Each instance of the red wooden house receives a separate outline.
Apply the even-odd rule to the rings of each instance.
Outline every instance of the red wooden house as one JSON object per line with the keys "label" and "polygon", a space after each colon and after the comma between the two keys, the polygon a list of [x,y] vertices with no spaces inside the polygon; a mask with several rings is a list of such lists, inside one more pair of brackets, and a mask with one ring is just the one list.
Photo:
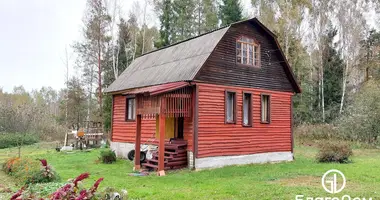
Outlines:
{"label": "red wooden house", "polygon": [[[156,169],[161,173],[177,164],[197,169],[220,167],[227,165],[284,161],[293,161],[292,111],[292,96],[301,90],[283,53],[274,34],[255,18],[249,20],[238,22],[216,30],[145,54],[135,60],[105,91],[113,96],[111,148],[120,156],[124,156],[135,147],[138,153],[141,145],[133,145],[144,143],[150,138],[155,137],[159,148],[157,156],[142,165]],[[140,162],[135,161],[135,167],[140,169]]]}

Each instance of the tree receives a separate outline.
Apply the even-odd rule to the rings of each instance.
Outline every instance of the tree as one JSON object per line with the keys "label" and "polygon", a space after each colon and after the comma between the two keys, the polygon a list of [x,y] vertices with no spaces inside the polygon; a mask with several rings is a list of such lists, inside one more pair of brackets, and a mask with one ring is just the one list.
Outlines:
{"label": "tree", "polygon": [[380,62],[380,32],[378,32],[374,29],[373,29],[368,32],[366,38],[361,41],[362,49],[363,54],[364,54],[363,58],[361,62],[364,67],[365,73],[365,81],[369,81],[370,77],[373,77],[380,78],[380,68],[378,67]]}
{"label": "tree", "polygon": [[239,0],[222,0],[222,4],[220,5],[219,12],[219,17],[222,22],[222,26],[224,26],[235,22],[240,21],[243,19],[242,14],[242,8]]}
{"label": "tree", "polygon": [[68,98],[67,97],[68,112],[67,123],[72,126],[76,124],[81,124],[86,118],[86,100],[85,89],[82,87],[81,82],[78,78],[73,77],[69,80],[68,85],[68,92],[67,90]]}
{"label": "tree", "polygon": [[197,34],[199,35],[217,28],[218,26],[218,14],[217,4],[215,0],[197,0],[197,2],[195,10],[196,21],[197,27]]}
{"label": "tree", "polygon": [[[102,105],[102,79],[103,69],[102,62],[104,65],[107,61],[101,59],[106,58],[107,52],[107,45],[110,39],[110,38],[107,34],[109,30],[109,25],[111,18],[108,14],[105,6],[102,0],[87,0],[87,9],[85,13],[83,23],[84,23],[84,27],[83,31],[84,41],[80,42],[76,42],[73,47],[77,55],[77,65],[82,71],[82,75],[87,86],[88,95],[87,116],[87,120],[90,120],[90,116],[92,115],[91,107],[92,109],[92,102],[93,84],[97,79],[98,103],[98,107],[99,111],[101,111]],[[98,113],[101,116],[102,111]]]}
{"label": "tree", "polygon": [[156,0],[155,3],[155,10],[158,16],[159,16],[160,24],[160,28],[159,32],[160,36],[159,38],[160,39],[155,42],[155,47],[158,48],[169,45],[172,43],[173,35],[172,20],[174,19],[174,15],[172,11],[172,5],[171,0]]}
{"label": "tree", "polygon": [[326,122],[330,122],[338,117],[339,117],[339,108],[342,89],[343,72],[344,66],[344,62],[341,58],[339,54],[335,49],[336,47],[333,42],[334,37],[337,35],[337,30],[331,28],[324,40],[325,44],[323,55],[324,82],[325,102],[326,109],[327,111]]}
{"label": "tree", "polygon": [[195,12],[195,1],[193,0],[173,0],[172,6],[173,18],[172,30],[174,34],[172,36],[171,43],[179,42],[180,41],[184,40],[193,36],[196,29],[195,28],[195,21],[193,20],[193,16]]}

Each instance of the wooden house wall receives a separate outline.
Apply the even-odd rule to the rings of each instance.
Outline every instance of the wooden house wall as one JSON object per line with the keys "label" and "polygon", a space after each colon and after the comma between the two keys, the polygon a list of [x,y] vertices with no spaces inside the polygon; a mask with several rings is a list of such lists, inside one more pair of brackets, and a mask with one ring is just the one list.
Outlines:
{"label": "wooden house wall", "polygon": [[[126,97],[121,95],[114,95],[113,109],[112,128],[112,136],[111,140],[114,142],[123,142],[134,143],[135,141],[136,125],[136,121],[125,121],[126,103]],[[141,124],[142,122],[141,139],[141,143],[145,143],[149,139],[151,139],[156,132],[156,122],[155,118],[149,119],[143,118]],[[184,125],[184,139],[188,141],[188,149],[192,150],[193,143],[192,134],[193,127],[191,118],[185,118]]]}
{"label": "wooden house wall", "polygon": [[[233,25],[227,31],[195,78],[195,80],[209,83],[235,86],[259,88],[271,90],[293,92],[294,90],[290,81],[289,76],[291,76],[284,71],[285,61],[281,56],[280,51],[272,37],[261,28],[248,21],[247,22]],[[254,39],[260,44],[261,66],[260,68],[240,64],[236,62],[236,40],[241,36],[246,36]]]}
{"label": "wooden house wall", "polygon": [[[197,83],[199,86],[199,100],[198,104],[199,108],[198,123],[198,158],[214,156],[220,156],[239,155],[270,152],[281,152],[285,151],[289,152],[292,150],[291,127],[291,99],[292,93],[286,92],[279,92],[260,89],[245,88],[237,87]],[[237,119],[236,124],[225,124],[225,90],[236,91],[237,113]],[[252,93],[253,100],[252,101],[252,123],[253,127],[242,127],[242,95],[243,91]],[[271,120],[270,124],[262,124],[260,120],[260,93],[271,94],[270,114]]]}

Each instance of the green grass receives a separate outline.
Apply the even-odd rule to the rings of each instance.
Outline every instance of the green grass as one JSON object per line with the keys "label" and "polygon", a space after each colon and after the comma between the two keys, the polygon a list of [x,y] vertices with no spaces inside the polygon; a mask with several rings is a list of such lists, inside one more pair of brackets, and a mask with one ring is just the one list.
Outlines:
{"label": "green grass", "polygon": [[[97,179],[104,176],[105,180],[101,183],[101,189],[107,186],[128,190],[129,197],[133,199],[295,199],[295,195],[302,194],[306,196],[317,197],[333,196],[342,197],[345,193],[353,197],[362,197],[380,199],[380,150],[358,149],[354,151],[353,163],[347,164],[324,164],[316,163],[314,159],[317,150],[312,147],[296,147],[295,152],[296,160],[291,162],[272,164],[260,164],[240,166],[232,166],[213,170],[195,171],[185,170],[170,172],[164,177],[158,177],[154,175],[139,177],[128,176],[133,166],[131,162],[124,160],[119,160],[114,164],[103,164],[95,162],[99,155],[99,150],[88,152],[81,152],[77,151],[71,154],[42,149],[34,145],[23,149],[23,154],[35,158],[45,158],[56,170],[61,175],[63,182],[84,172],[90,172],[90,178],[85,180],[85,185],[90,186]],[[320,182],[323,174],[329,169],[337,169],[342,171],[347,179],[347,186],[341,193],[334,195],[327,194],[323,189]],[[3,180],[4,174],[0,174],[0,179]],[[4,150],[0,150],[1,155]]]}

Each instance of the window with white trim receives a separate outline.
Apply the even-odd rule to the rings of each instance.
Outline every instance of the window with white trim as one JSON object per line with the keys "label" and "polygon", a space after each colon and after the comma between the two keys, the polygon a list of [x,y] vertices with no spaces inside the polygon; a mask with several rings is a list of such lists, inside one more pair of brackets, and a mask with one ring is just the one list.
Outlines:
{"label": "window with white trim", "polygon": [[126,101],[126,121],[134,121],[135,119],[136,113],[135,102],[135,98],[127,98]]}
{"label": "window with white trim", "polygon": [[237,39],[236,44],[236,62],[241,64],[250,65],[256,67],[260,67],[260,46],[254,39],[243,36],[242,36]]}

